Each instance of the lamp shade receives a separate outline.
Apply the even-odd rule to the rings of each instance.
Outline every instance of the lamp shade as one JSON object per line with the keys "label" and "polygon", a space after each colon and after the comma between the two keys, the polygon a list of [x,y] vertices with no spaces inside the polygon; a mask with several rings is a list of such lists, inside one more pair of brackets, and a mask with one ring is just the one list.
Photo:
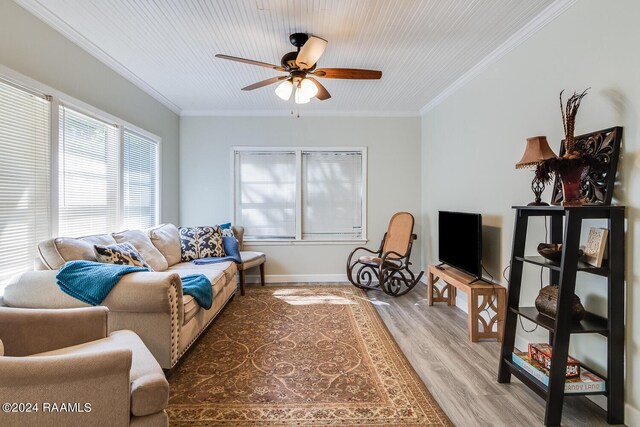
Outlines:
{"label": "lamp shade", "polygon": [[276,87],[275,92],[278,97],[286,101],[291,97],[293,86],[291,80],[285,80]]}
{"label": "lamp shade", "polygon": [[318,92],[318,89],[316,85],[310,80],[305,78],[300,82],[299,89],[297,89],[301,92],[301,96],[305,98],[312,98],[316,96]]}
{"label": "lamp shade", "polygon": [[527,138],[527,143],[524,154],[519,162],[514,166],[518,169],[534,166],[548,159],[556,157],[555,153],[551,149],[548,144],[546,136],[537,136],[535,137]]}
{"label": "lamp shade", "polygon": [[295,90],[294,100],[296,104],[305,104],[310,102],[310,98],[306,97],[305,97],[300,85]]}

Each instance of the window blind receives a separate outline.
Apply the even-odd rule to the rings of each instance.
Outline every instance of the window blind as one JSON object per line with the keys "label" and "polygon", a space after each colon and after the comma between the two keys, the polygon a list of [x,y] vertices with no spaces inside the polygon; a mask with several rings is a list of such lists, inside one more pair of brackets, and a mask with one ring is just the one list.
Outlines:
{"label": "window blind", "polygon": [[235,155],[236,165],[236,214],[235,223],[245,226],[245,235],[249,238],[295,239],[296,231],[296,156],[294,152],[280,152],[236,151]]}
{"label": "window blind", "polygon": [[49,211],[49,187],[50,161],[49,144],[50,122],[50,102],[44,97],[0,81],[0,289],[11,275],[33,268],[36,243],[49,237],[50,232]]}
{"label": "window blind", "polygon": [[124,129],[123,154],[123,202],[124,206],[123,219],[124,228],[135,229],[142,229],[151,227],[157,224],[158,148],[156,141],[129,130]]}
{"label": "window blind", "polygon": [[101,121],[65,106],[60,106],[59,117],[59,155],[58,159],[59,171],[59,236],[74,237],[111,232],[117,229],[119,170],[119,142],[118,127]]}
{"label": "window blind", "polygon": [[326,240],[357,239],[362,238],[362,205],[363,201],[362,156],[361,152],[321,151],[310,151],[302,153],[302,238],[312,240]]}

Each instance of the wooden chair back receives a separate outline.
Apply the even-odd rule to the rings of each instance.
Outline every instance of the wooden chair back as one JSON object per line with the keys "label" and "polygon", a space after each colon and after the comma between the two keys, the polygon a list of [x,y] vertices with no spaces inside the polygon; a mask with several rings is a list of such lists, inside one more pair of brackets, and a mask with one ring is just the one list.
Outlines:
{"label": "wooden chair back", "polygon": [[[390,220],[383,247],[383,253],[393,251],[405,256],[410,248],[413,238],[414,216],[407,212],[398,212],[393,215]],[[389,258],[397,258],[397,256],[395,257],[390,256]]]}

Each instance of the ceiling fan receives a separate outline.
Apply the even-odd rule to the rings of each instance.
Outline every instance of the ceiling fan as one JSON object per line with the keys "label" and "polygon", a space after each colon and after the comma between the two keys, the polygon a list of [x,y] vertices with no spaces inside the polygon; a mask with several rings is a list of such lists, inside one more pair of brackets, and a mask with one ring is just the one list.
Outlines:
{"label": "ceiling fan", "polygon": [[317,62],[327,46],[327,41],[321,38],[301,33],[290,34],[289,40],[298,50],[287,53],[281,58],[281,66],[248,59],[221,54],[214,55],[219,58],[265,67],[287,73],[288,75],[270,78],[242,88],[242,90],[248,91],[280,82],[275,91],[277,95],[286,102],[295,91],[294,99],[297,104],[308,103],[313,96],[320,100],[325,100],[331,97],[327,89],[314,77],[323,78],[350,79],[381,79],[382,71],[360,69],[342,68],[316,68]]}

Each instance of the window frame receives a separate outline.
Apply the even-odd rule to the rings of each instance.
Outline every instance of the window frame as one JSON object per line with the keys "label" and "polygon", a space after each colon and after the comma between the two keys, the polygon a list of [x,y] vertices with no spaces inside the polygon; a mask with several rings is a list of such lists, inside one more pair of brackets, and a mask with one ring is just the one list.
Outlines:
{"label": "window frame", "polygon": [[[242,225],[237,222],[237,190],[239,186],[239,176],[237,172],[236,153],[244,151],[281,152],[294,152],[296,161],[296,214],[295,218],[296,226],[295,239],[277,239],[244,238],[243,243],[247,246],[278,246],[301,245],[344,245],[363,244],[368,242],[367,235],[367,193],[368,171],[367,147],[363,146],[358,147],[350,146],[346,147],[292,146],[232,146],[230,155],[231,161],[231,216],[235,224]],[[302,156],[303,152],[360,152],[362,164],[361,172],[362,184],[362,203],[361,207],[362,223],[362,234],[360,238],[352,239],[302,239],[302,232]]]}
{"label": "window frame", "polygon": [[[151,140],[157,144],[157,159],[156,168],[157,194],[155,206],[155,219],[156,225],[161,224],[162,188],[162,177],[161,173],[162,157],[162,138],[125,120],[112,115],[89,104],[73,97],[0,64],[0,78],[8,83],[23,88],[23,90],[28,91],[48,97],[51,103],[50,116],[50,137],[49,141],[50,159],[50,167],[49,220],[50,238],[59,237],[59,122],[61,105],[98,120],[116,126],[118,135],[118,174],[117,178],[118,186],[116,226],[119,230],[123,225],[124,203],[124,130],[127,129]],[[82,237],[80,236],[64,236],[68,237]]]}

